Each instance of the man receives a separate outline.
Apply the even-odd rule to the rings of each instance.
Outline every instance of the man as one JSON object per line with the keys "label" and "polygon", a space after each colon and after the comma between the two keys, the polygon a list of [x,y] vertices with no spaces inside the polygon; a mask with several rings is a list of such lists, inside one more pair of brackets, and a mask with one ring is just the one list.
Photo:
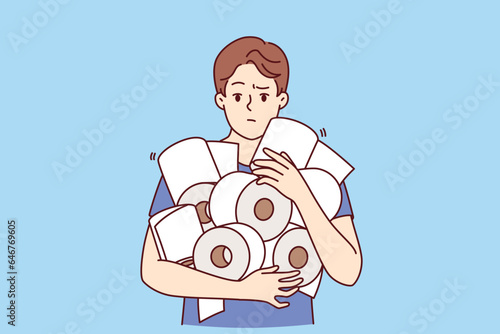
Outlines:
{"label": "man", "polygon": [[[144,283],[154,290],[166,295],[184,297],[183,324],[228,327],[263,327],[313,324],[312,298],[297,290],[302,279],[296,278],[297,272],[278,272],[279,268],[275,266],[258,270],[241,281],[233,281],[220,278],[168,261],[160,261],[149,226],[144,244],[141,273]],[[287,58],[278,46],[256,37],[244,37],[230,43],[219,53],[214,65],[214,78],[216,90],[215,101],[218,107],[223,110],[231,129],[230,134],[221,141],[239,144],[239,171],[251,172],[249,165],[268,124],[288,102],[287,87],[289,71]],[[341,184],[342,202],[338,213],[330,222],[324,214],[297,169],[291,161],[286,152],[276,152],[264,149],[270,160],[256,160],[253,173],[260,177],[258,183],[271,185],[288,198],[297,206],[325,270],[328,276],[341,284],[349,286],[355,284],[361,271],[362,259],[360,248],[353,222],[353,217],[345,185]],[[196,298],[220,298],[226,300],[225,311],[199,323]],[[158,186],[150,211],[150,216],[174,204],[162,177]]]}

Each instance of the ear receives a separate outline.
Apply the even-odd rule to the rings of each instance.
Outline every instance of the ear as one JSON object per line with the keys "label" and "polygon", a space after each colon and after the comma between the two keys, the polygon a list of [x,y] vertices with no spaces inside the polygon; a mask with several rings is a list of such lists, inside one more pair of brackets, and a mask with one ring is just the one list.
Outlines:
{"label": "ear", "polygon": [[215,102],[218,107],[223,110],[224,110],[225,98],[224,94],[218,93],[215,95]]}
{"label": "ear", "polygon": [[288,101],[289,98],[287,93],[285,91],[278,96],[279,104],[279,109],[281,109],[285,107],[287,105]]}

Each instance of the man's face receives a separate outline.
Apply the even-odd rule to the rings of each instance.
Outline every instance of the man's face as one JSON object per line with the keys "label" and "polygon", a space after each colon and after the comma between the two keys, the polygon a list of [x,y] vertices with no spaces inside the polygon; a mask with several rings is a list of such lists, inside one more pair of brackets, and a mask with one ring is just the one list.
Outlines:
{"label": "man's face", "polygon": [[288,103],[288,96],[285,92],[277,96],[277,87],[275,81],[262,75],[253,64],[245,64],[239,66],[234,73],[229,79],[226,85],[226,96],[219,93],[215,96],[216,104],[225,111],[226,118],[231,128],[240,135],[247,139],[256,139],[262,136],[271,118],[276,117],[281,109]]}

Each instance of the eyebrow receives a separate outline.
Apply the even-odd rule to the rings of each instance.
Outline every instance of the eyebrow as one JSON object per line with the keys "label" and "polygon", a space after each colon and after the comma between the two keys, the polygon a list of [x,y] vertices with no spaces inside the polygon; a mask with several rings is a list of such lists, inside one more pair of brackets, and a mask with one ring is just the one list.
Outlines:
{"label": "eyebrow", "polygon": [[260,89],[269,89],[269,87],[261,87],[255,86],[255,88]]}
{"label": "eyebrow", "polygon": [[243,85],[246,83],[242,82],[234,82],[230,85],[240,84],[244,84]]}

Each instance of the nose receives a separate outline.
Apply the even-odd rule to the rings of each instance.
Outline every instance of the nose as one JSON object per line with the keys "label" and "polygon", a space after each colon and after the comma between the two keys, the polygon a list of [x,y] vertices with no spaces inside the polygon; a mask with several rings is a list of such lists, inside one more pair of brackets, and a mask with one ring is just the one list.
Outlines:
{"label": "nose", "polygon": [[251,95],[249,93],[249,101],[247,105],[246,106],[249,111],[252,111],[252,108],[251,110],[250,105],[252,101]]}

